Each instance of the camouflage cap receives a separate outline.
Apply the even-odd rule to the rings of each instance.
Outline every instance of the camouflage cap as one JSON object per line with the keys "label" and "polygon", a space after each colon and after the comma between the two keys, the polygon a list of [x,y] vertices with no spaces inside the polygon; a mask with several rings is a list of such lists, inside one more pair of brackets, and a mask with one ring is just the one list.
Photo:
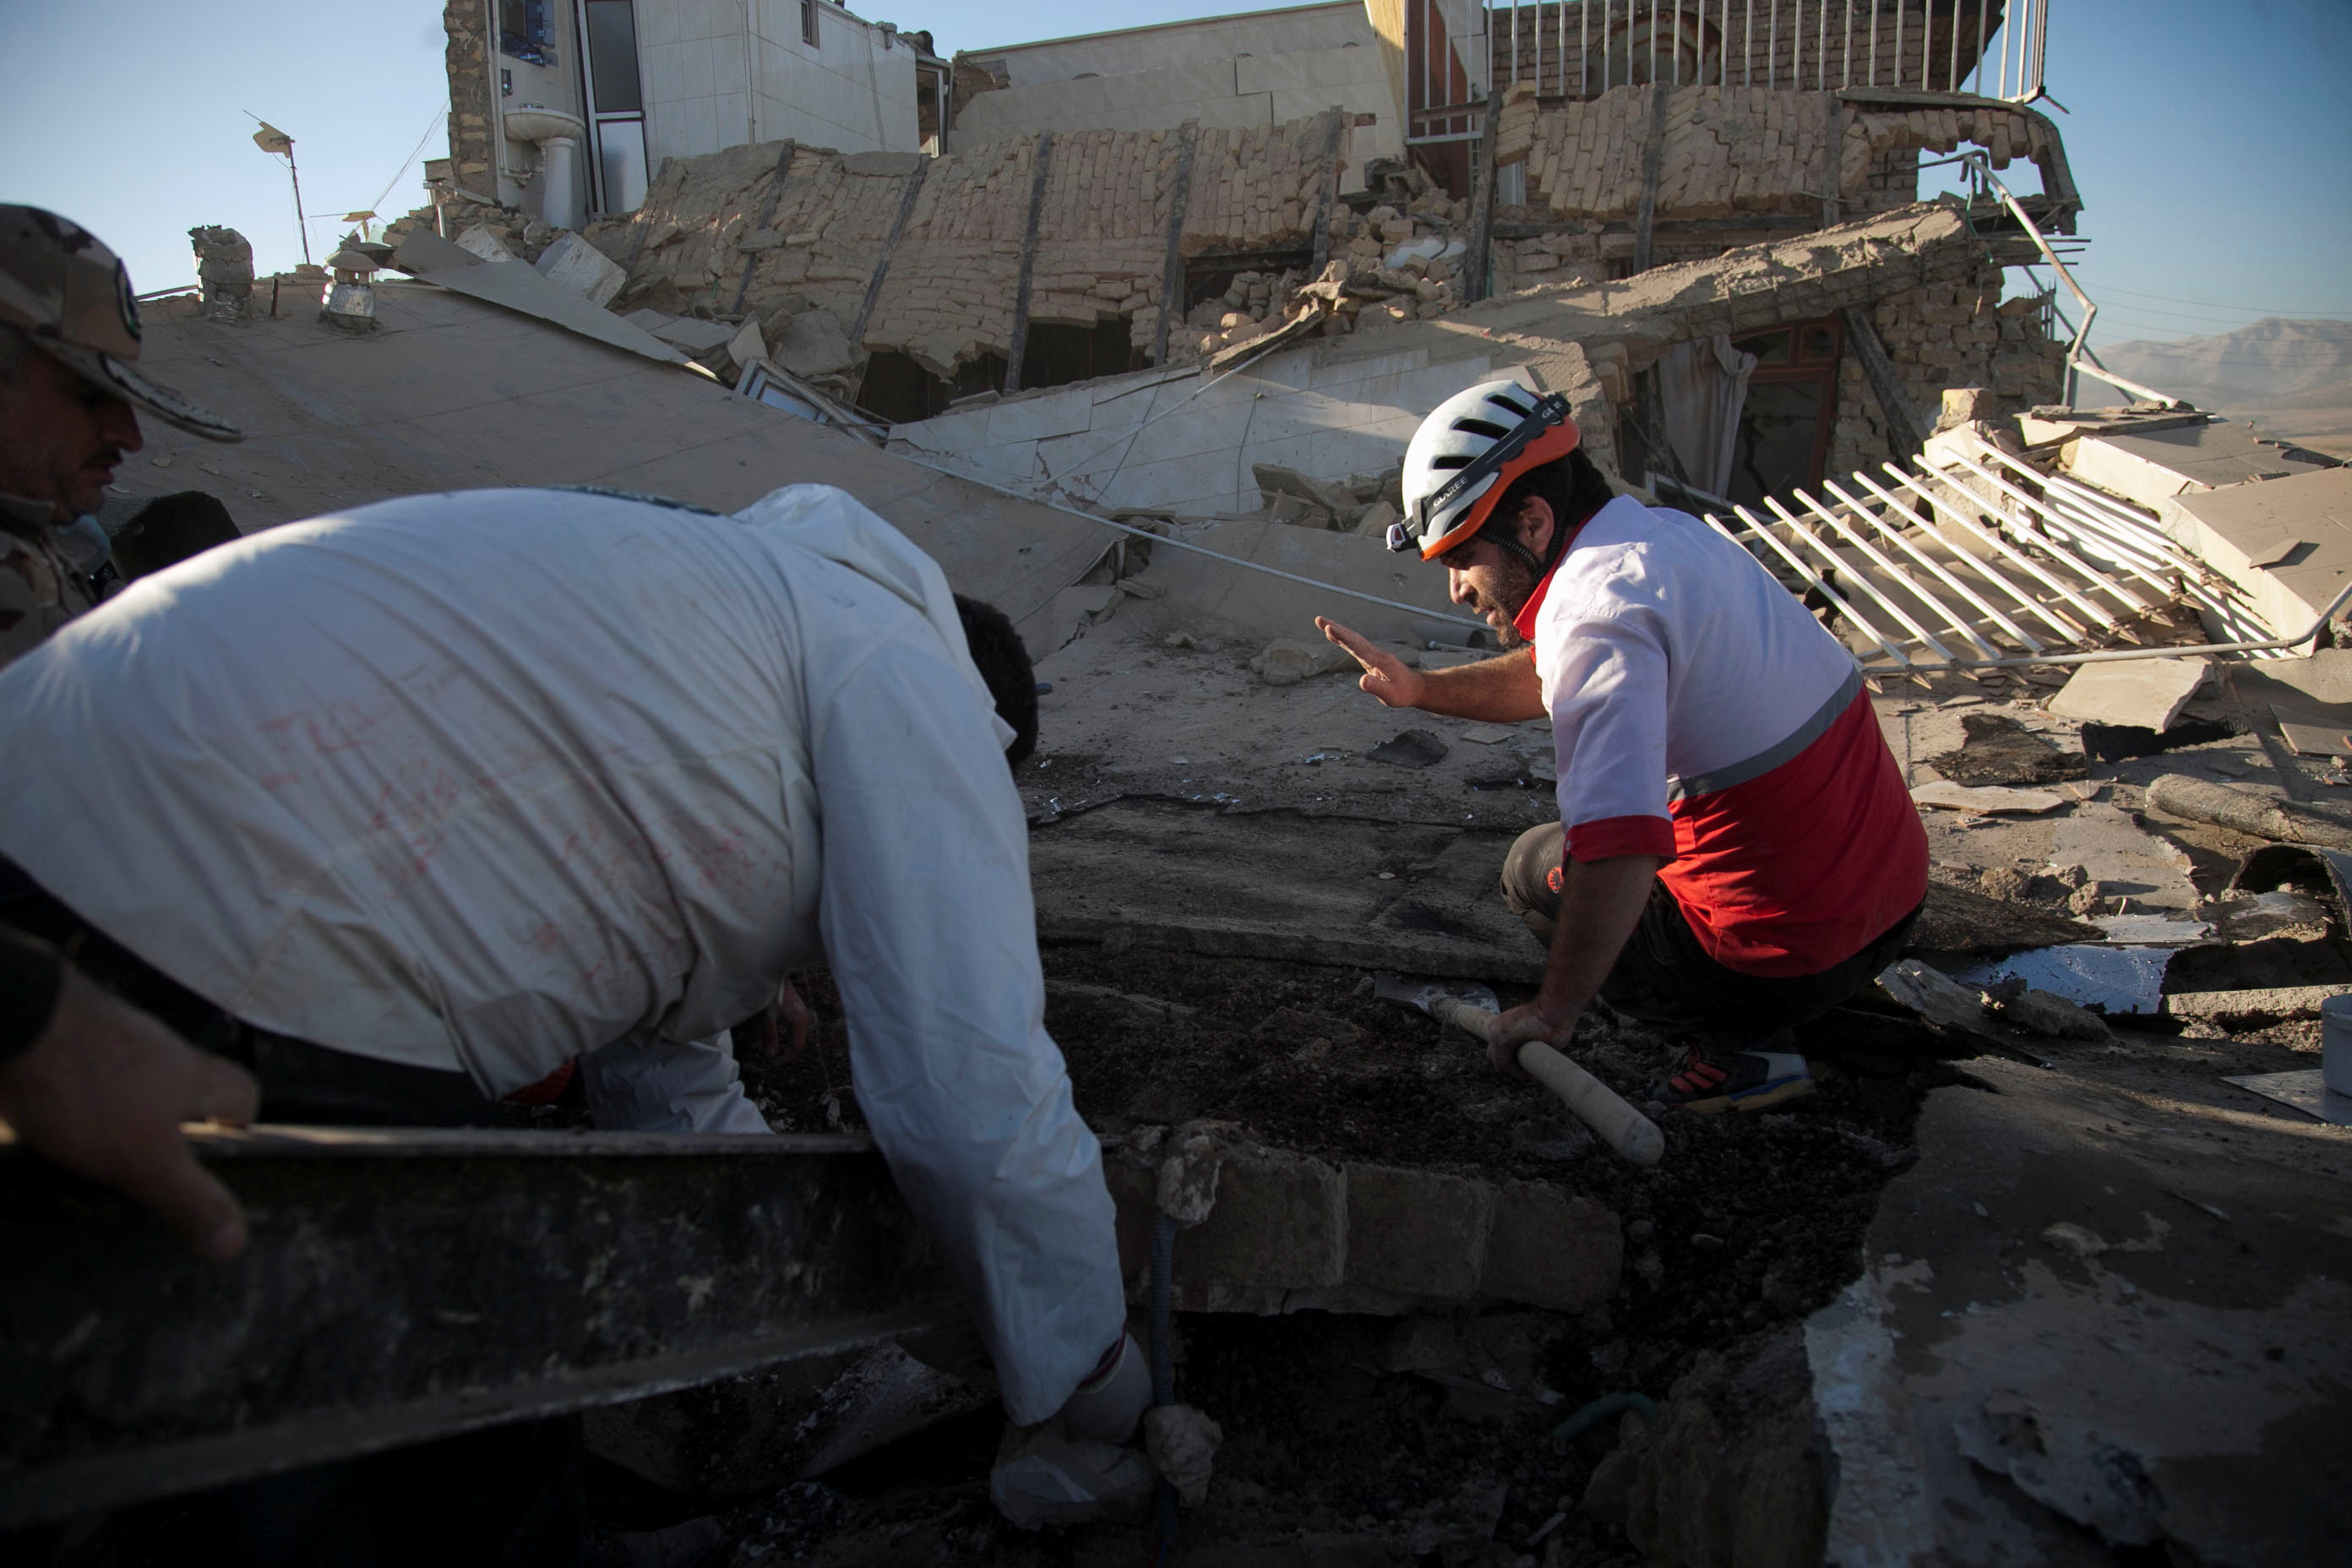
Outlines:
{"label": "camouflage cap", "polygon": [[43,209],[0,204],[0,320],[24,330],[36,346],[87,380],[183,429],[216,441],[241,441],[244,434],[226,420],[141,375],[134,367],[141,346],[141,323],[126,268],[112,251],[79,226]]}

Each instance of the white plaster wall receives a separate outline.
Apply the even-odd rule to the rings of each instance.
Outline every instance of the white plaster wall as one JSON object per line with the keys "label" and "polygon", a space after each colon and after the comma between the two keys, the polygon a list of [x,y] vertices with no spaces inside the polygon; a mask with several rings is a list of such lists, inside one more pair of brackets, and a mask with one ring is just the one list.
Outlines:
{"label": "white plaster wall", "polygon": [[991,142],[1031,136],[1041,131],[1166,130],[1196,120],[1205,126],[1229,128],[1279,123],[1316,114],[1336,104],[1355,114],[1373,116],[1372,124],[1353,128],[1342,191],[1362,189],[1364,163],[1372,157],[1402,155],[1402,138],[1378,51],[1367,47],[1334,47],[1279,54],[1252,55],[1170,65],[1118,75],[1093,76],[982,93],[968,103],[946,139],[948,152],[961,152]]}
{"label": "white plaster wall", "polygon": [[971,58],[1003,64],[1014,88],[1070,79],[1087,72],[1107,76],[1131,74],[1144,69],[1227,61],[1245,53],[1262,55],[1321,50],[1355,43],[1369,50],[1375,41],[1360,0],[1260,12],[966,51]]}
{"label": "white plaster wall", "polygon": [[1433,359],[1427,343],[1402,344],[1384,354],[1367,343],[1318,365],[1317,349],[1288,351],[1204,390],[1196,374],[1148,372],[1066,387],[892,428],[889,447],[946,461],[993,482],[1043,494],[1046,488],[1106,506],[1167,510],[1192,517],[1254,510],[1262,503],[1252,466],[1274,463],[1328,480],[1381,469],[1398,462],[1422,417],[1445,397],[1499,371],[1484,354]]}
{"label": "white plaster wall", "polygon": [[914,50],[831,3],[824,6],[814,49],[802,42],[800,0],[636,0],[641,73],[646,89],[648,162],[656,170],[664,158],[697,156],[743,143],[787,139],[845,152],[915,150]]}

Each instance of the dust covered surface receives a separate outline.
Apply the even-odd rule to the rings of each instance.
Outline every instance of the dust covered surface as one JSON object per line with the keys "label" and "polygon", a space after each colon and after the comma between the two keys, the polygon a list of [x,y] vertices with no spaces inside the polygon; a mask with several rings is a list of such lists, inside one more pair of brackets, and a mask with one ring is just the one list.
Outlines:
{"label": "dust covered surface", "polygon": [[[1614,1442],[1613,1420],[1562,1448],[1549,1431],[1594,1397],[1637,1391],[1659,1399],[1702,1351],[1736,1348],[1821,1306],[1857,1273],[1860,1241],[1885,1183],[1910,1162],[1910,1124],[1924,1089],[1960,1076],[1950,1064],[1911,1051],[1852,1049],[1852,1020],[1802,1039],[1822,1084],[1817,1097],[1781,1114],[1664,1120],[1667,1156],[1655,1171],[1635,1171],[1599,1145],[1539,1088],[1496,1073],[1475,1041],[1402,1006],[1374,1000],[1360,971],[1087,945],[1045,948],[1049,1027],[1068,1058],[1078,1109],[1099,1131],[1202,1118],[1239,1122],[1268,1143],[1323,1157],[1551,1182],[1604,1203],[1625,1221],[1627,1267],[1619,1296],[1582,1315],[1501,1309],[1393,1320],[1305,1312],[1283,1319],[1188,1313],[1179,1318],[1178,1397],[1205,1410],[1227,1434],[1207,1505],[1185,1516],[1183,1561],[1215,1562],[1247,1544],[1286,1542],[1281,1561],[1633,1563],[1622,1535],[1576,1510],[1591,1470]],[[1112,1562],[1148,1549],[1147,1529],[1105,1525],[1029,1537],[998,1522],[984,1493],[995,1430],[932,1434],[734,1515],[740,1562]],[[809,1050],[776,1067],[746,1061],[747,1082],[780,1131],[859,1128],[837,1002],[821,976],[804,988],[817,1020]],[[1635,1025],[1593,1019],[1574,1047],[1584,1066],[1637,1104],[1671,1063],[1669,1043]]]}

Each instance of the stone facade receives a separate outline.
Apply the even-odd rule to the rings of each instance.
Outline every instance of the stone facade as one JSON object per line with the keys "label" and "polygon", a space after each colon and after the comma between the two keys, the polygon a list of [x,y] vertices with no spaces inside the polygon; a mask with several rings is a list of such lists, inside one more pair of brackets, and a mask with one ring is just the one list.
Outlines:
{"label": "stone facade", "polygon": [[446,0],[443,20],[446,36],[446,60],[451,99],[447,130],[452,179],[458,187],[494,195],[495,142],[490,120],[493,110],[489,88],[486,8],[476,0]]}
{"label": "stone facade", "polygon": [[[2043,335],[2036,320],[2038,305],[2030,298],[2001,301],[2001,268],[1979,258],[1959,276],[1939,277],[1874,300],[1870,316],[1914,407],[1932,423],[1947,387],[1982,387],[1995,395],[1999,406],[2011,412],[2063,400],[2066,346]],[[1886,420],[1851,350],[1842,360],[1838,408],[1827,468],[1832,476],[1875,467],[1893,457]]]}
{"label": "stone facade", "polygon": [[[758,317],[785,307],[827,309],[845,325],[856,319],[919,163],[908,154],[853,154],[795,148],[780,186],[774,171],[782,146],[772,142],[665,164],[638,215],[591,229],[591,241],[630,269],[624,307],[648,300],[671,311],[694,309]],[[1034,175],[1044,142],[1031,137],[929,160],[860,345],[866,352],[903,351],[941,379],[986,354],[1008,355]],[[1031,321],[1089,327],[1123,317],[1138,350],[1155,343],[1175,176],[1186,132],[1103,131],[1053,136],[1031,267]],[[1311,249],[1328,125],[1318,115],[1278,126],[1198,130],[1180,248],[1186,256]]]}
{"label": "stone facade", "polygon": [[[1997,170],[2019,156],[2045,159],[2054,142],[2040,116],[2021,110],[1922,108],[1906,110],[1855,108],[1828,93],[1712,86],[1669,89],[1654,215],[1661,221],[1822,214],[1833,118],[1840,129],[1835,164],[1841,205],[1852,212],[1885,210],[1912,202],[1917,151],[1950,152],[1969,142],[1985,148]],[[1523,82],[1510,92],[1497,124],[1496,157],[1499,164],[1527,163],[1529,203],[1556,218],[1633,221],[1642,206],[1654,92],[1647,86],[1616,88],[1590,100],[1543,101]]]}

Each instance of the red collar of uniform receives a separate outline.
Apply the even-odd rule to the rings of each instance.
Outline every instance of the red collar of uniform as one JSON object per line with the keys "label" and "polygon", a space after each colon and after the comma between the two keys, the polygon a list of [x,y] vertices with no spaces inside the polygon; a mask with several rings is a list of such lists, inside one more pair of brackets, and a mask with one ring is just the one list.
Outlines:
{"label": "red collar of uniform", "polygon": [[1532,644],[1538,614],[1558,571],[1566,562],[1585,526],[1598,514],[1597,510],[1575,526],[1555,563],[1538,582],[1521,608],[1513,618],[1514,628],[1524,641]]}
{"label": "red collar of uniform", "polygon": [[1539,579],[1513,621],[1515,629],[1522,640],[1531,644],[1534,640],[1536,626],[1539,612],[1559,566],[1567,559],[1564,552],[1559,562]]}

